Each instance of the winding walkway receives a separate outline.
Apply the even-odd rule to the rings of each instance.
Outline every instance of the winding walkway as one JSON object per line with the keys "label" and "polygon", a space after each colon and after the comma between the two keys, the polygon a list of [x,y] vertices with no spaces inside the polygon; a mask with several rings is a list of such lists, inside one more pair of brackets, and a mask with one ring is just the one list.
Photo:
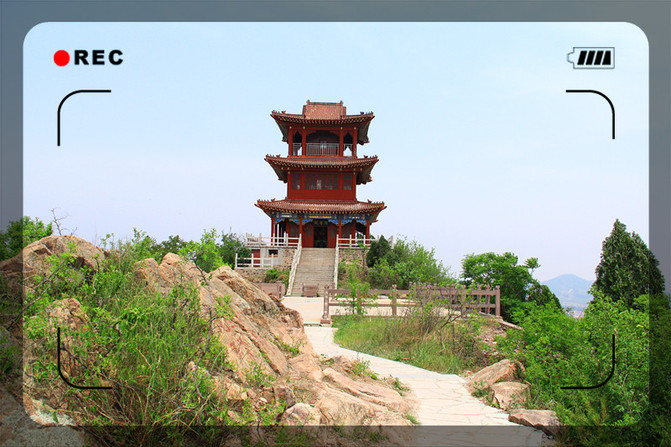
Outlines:
{"label": "winding walkway", "polygon": [[[334,328],[311,325],[305,325],[305,332],[313,345],[315,352],[329,356],[342,355],[352,360],[368,361],[371,370],[383,377],[390,376],[398,378],[401,382],[410,388],[417,400],[417,408],[414,416],[422,426],[416,439],[416,445],[423,446],[461,445],[466,446],[537,446],[543,443],[543,432],[529,427],[519,425],[508,421],[508,414],[501,410],[487,406],[468,392],[465,387],[466,381],[455,374],[441,374],[410,365],[342,348],[333,342]],[[304,299],[284,302],[286,306],[305,313],[304,318],[307,324],[312,323],[313,317],[310,312],[315,303],[313,298],[308,306],[304,306]]]}

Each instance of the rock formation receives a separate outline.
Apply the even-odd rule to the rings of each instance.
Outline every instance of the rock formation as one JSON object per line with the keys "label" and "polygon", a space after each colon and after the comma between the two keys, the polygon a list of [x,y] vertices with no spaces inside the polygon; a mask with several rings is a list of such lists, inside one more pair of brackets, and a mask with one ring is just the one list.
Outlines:
{"label": "rock formation", "polygon": [[[178,285],[189,285],[197,288],[201,314],[210,316],[222,299],[227,300],[232,311],[230,316],[211,319],[211,332],[227,349],[227,360],[235,367],[224,373],[211,373],[191,362],[188,368],[200,375],[207,375],[215,382],[218,396],[233,404],[250,400],[255,408],[284,403],[284,411],[278,417],[279,423],[289,425],[325,424],[332,425],[407,426],[412,425],[405,416],[411,408],[389,384],[366,377],[357,377],[348,373],[341,361],[330,362],[329,368],[317,356],[303,330],[302,317],[295,311],[288,309],[225,265],[210,273],[203,272],[193,263],[173,254],[168,254],[158,264],[152,257],[136,263],[135,278],[149,290],[165,295]],[[85,274],[96,271],[107,257],[119,255],[111,251],[103,251],[85,240],[71,236],[50,236],[26,246],[21,254],[0,264],[0,274],[15,290],[18,286],[22,267],[27,281],[36,275],[47,276],[51,268],[47,258],[51,256],[72,251],[73,259],[70,267]],[[88,318],[77,299],[68,298],[53,301],[47,308],[49,326],[44,330],[53,331],[56,326],[81,329],[87,325]],[[40,385],[27,380],[23,385],[27,399],[40,398],[45,406],[61,408],[64,387],[55,387],[49,392],[38,389]],[[263,373],[276,378],[274,383],[261,385],[250,382],[245,372],[258,367]],[[388,437],[389,442],[404,444],[403,436],[390,433]],[[74,411],[68,415],[78,424],[85,424]]]}

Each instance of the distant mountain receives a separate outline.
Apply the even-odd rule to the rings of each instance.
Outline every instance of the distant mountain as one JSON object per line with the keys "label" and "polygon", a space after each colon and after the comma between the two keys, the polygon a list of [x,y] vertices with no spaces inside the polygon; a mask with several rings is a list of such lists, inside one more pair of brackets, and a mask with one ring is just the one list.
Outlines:
{"label": "distant mountain", "polygon": [[565,274],[541,283],[546,286],[558,297],[563,307],[570,307],[581,312],[587,306],[588,302],[592,300],[592,296],[588,294],[588,290],[592,285],[592,281],[589,281],[572,274]]}

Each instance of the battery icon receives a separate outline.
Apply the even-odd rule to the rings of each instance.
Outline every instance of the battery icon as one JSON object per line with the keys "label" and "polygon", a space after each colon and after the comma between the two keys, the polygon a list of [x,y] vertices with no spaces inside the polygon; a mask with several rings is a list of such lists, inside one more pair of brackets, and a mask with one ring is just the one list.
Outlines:
{"label": "battery icon", "polygon": [[567,54],[567,61],[572,64],[574,69],[614,69],[614,47],[574,47],[572,52]]}

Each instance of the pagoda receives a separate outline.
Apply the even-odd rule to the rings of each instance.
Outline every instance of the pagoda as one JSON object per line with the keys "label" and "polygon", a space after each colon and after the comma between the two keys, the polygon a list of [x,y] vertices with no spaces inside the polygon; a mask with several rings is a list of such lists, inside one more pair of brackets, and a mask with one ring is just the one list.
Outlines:
{"label": "pagoda", "polygon": [[315,247],[334,248],[340,239],[362,239],[367,246],[370,240],[370,226],[386,206],[383,202],[358,201],[356,197],[357,186],[372,181],[371,172],[378,160],[377,156],[357,156],[358,147],[369,142],[368,131],[370,123],[374,116],[372,112],[348,115],[342,101],[338,103],[312,102],[308,100],[300,115],[274,111],[270,114],[281,130],[282,140],[287,143],[287,156],[267,155],[265,159],[273,169],[280,180],[287,184],[287,194],[284,200],[258,200],[256,204],[271,218],[271,234],[273,238],[281,237],[300,238],[302,247]]}

